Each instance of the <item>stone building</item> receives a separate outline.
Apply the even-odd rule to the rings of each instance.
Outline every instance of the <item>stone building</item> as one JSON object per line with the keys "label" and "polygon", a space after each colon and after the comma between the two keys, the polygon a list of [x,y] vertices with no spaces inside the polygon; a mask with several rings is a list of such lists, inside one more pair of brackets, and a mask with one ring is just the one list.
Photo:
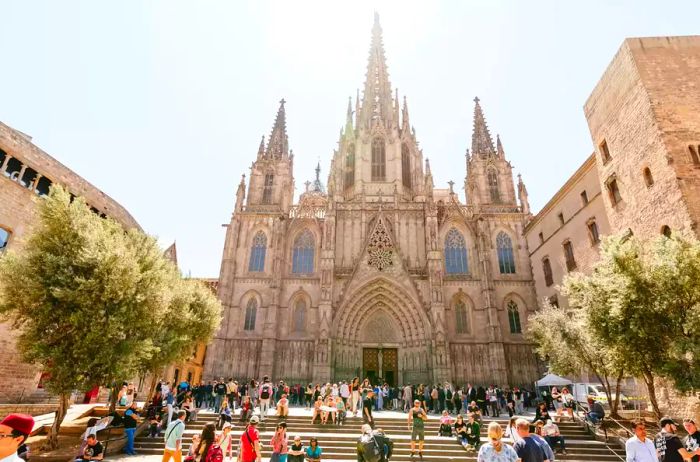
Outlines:
{"label": "stone building", "polygon": [[318,167],[315,180],[294,204],[294,157],[288,145],[285,103],[282,99],[271,134],[261,141],[246,186],[245,176],[238,186],[234,211],[227,230],[219,282],[219,295],[224,308],[224,321],[207,354],[204,377],[256,378],[266,375],[295,382],[339,380],[356,377],[383,378],[393,384],[443,381],[526,385],[539,377],[538,362],[523,335],[529,315],[537,305],[523,228],[530,214],[524,183],[514,184],[512,170],[499,137],[494,145],[479,100],[475,99],[473,133],[465,164],[466,203],[460,203],[451,183],[447,189],[435,189],[428,159],[423,154],[410,121],[407,103],[391,90],[379,23],[375,16],[363,96],[349,103],[338,146],[331,157],[327,189],[321,184]]}
{"label": "stone building", "polygon": [[[700,215],[700,114],[697,109],[700,105],[700,36],[629,38],[625,40],[586,102],[584,108],[595,151],[526,227],[525,233],[530,252],[538,299],[552,299],[568,270],[588,272],[597,259],[598,249],[592,238],[589,221],[594,218],[599,236],[611,233],[630,233],[643,237],[682,232],[698,236]],[[696,397],[682,396],[662,381],[657,386],[661,407],[675,415],[700,415],[700,403]],[[587,193],[587,203],[577,202],[577,194]],[[573,251],[567,259],[567,241]],[[565,299],[559,295],[558,304],[567,304]]]}
{"label": "stone building", "polygon": [[530,220],[525,228],[525,236],[529,250],[538,301],[546,300],[559,306],[568,306],[566,299],[558,294],[558,287],[566,274],[572,271],[589,272],[599,257],[600,237],[611,232],[601,190],[595,155],[591,154],[542,209]]}
{"label": "stone building", "polygon": [[[50,186],[54,183],[60,184],[75,196],[82,196],[90,206],[94,212],[102,216],[110,216],[127,229],[140,227],[131,215],[122,206],[78,175],[33,144],[30,137],[0,122],[0,253],[8,248],[21,249],[24,244],[23,239],[32,229],[37,219],[37,200],[48,193]],[[15,333],[8,324],[2,323],[0,327],[0,402],[34,399],[38,395],[42,395],[41,391],[36,392],[40,381],[41,371],[35,367],[22,363],[15,348]]]}

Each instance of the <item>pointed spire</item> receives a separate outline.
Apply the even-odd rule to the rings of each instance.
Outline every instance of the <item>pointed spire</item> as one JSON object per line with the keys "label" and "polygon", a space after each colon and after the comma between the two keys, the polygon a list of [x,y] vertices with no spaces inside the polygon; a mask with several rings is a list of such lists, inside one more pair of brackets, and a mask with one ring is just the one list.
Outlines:
{"label": "pointed spire", "polygon": [[498,134],[497,133],[496,150],[498,157],[503,158],[505,158],[504,151],[502,143],[500,139],[500,135]]}
{"label": "pointed spire", "polygon": [[362,123],[369,127],[371,120],[381,120],[387,123],[392,117],[392,113],[391,108],[392,104],[391,91],[391,86],[389,81],[382,39],[382,30],[379,21],[379,14],[375,12],[374,22],[367,69],[362,105]]}
{"label": "pointed spire", "polygon": [[472,145],[471,151],[473,155],[486,156],[495,154],[495,151],[492,138],[488,129],[482,109],[479,102],[479,98],[475,96],[474,101],[475,103],[473,128]]}
{"label": "pointed spire", "polygon": [[405,94],[403,99],[402,118],[402,131],[410,132],[410,126],[409,113],[407,105],[407,100]]}
{"label": "pointed spire", "polygon": [[395,91],[394,108],[394,121],[398,126],[399,120],[400,107],[399,100],[399,96],[398,89],[397,87]]}
{"label": "pointed spire", "polygon": [[258,159],[264,157],[265,153],[265,137],[263,134],[262,136],[258,151]]}
{"label": "pointed spire", "polygon": [[245,197],[245,186],[246,188],[245,179],[245,174],[243,174],[237,190],[236,196],[235,211],[241,211]]}
{"label": "pointed spire", "polygon": [[355,128],[359,128],[360,107],[360,102],[359,89],[356,90],[355,111]]}
{"label": "pointed spire", "polygon": [[288,155],[288,139],[286,131],[286,115],[284,105],[286,101],[283,99],[280,100],[280,104],[272,131],[269,140],[266,153],[267,157],[280,158]]}
{"label": "pointed spire", "polygon": [[[315,180],[311,183],[314,187],[310,190],[314,192],[322,193],[324,192],[324,188],[322,182],[321,184],[320,175],[321,168],[320,165],[320,159],[315,169]],[[307,186],[307,191],[309,190]]]}
{"label": "pointed spire", "polygon": [[352,99],[353,98],[349,97],[346,118],[346,123],[344,133],[345,131],[346,136],[350,136],[354,130],[353,125],[353,116],[352,103]]}

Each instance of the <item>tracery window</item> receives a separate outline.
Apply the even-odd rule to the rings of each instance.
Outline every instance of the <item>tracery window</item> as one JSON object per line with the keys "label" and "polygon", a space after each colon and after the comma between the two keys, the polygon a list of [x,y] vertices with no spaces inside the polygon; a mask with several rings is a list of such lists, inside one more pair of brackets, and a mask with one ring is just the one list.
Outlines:
{"label": "tracery window", "polygon": [[385,181],[386,173],[385,150],[385,141],[380,137],[375,137],[372,142],[372,151],[371,174],[372,181]]}
{"label": "tracery window", "polygon": [[407,144],[403,143],[402,146],[402,182],[404,187],[408,188],[412,188],[411,173],[410,152]]}
{"label": "tracery window", "polygon": [[355,174],[355,147],[352,143],[347,149],[345,169],[345,187],[348,188],[354,186]]}
{"label": "tracery window", "polygon": [[496,242],[500,274],[515,274],[515,267],[512,243],[511,238],[504,232],[500,232],[497,236]]}
{"label": "tracery window", "polygon": [[468,255],[464,237],[458,230],[452,227],[445,237],[445,249],[444,251],[446,274],[468,274]]}
{"label": "tracery window", "polygon": [[313,273],[314,267],[315,239],[310,230],[306,229],[302,233],[298,235],[293,244],[292,267],[292,273],[299,274],[308,274]]}
{"label": "tracery window", "polygon": [[264,180],[264,185],[262,201],[263,204],[270,204],[272,201],[272,192],[274,176],[273,174],[266,174]]}
{"label": "tracery window", "polygon": [[465,303],[461,300],[455,304],[455,317],[456,333],[468,333],[467,310]]}
{"label": "tracery window", "polygon": [[251,298],[248,302],[246,307],[244,325],[244,330],[251,331],[255,330],[256,317],[257,313],[257,298]]}
{"label": "tracery window", "polygon": [[306,302],[302,299],[297,301],[294,311],[293,324],[293,332],[304,332],[306,324]]}
{"label": "tracery window", "polygon": [[519,311],[517,303],[512,300],[507,303],[507,308],[510,330],[513,334],[522,332],[520,320]]}
{"label": "tracery window", "polygon": [[249,272],[263,272],[265,260],[267,241],[267,237],[263,231],[258,231],[255,235],[252,242],[249,264]]}
{"label": "tracery window", "polygon": [[488,189],[489,189],[491,201],[494,203],[499,203],[501,202],[500,198],[500,194],[498,180],[498,175],[495,169],[489,169],[487,175]]}

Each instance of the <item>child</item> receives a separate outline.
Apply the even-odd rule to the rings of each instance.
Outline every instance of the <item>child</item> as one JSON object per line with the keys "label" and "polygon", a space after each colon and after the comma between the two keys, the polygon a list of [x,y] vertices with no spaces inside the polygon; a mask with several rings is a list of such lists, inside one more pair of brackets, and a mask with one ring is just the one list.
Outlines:
{"label": "child", "polygon": [[185,462],[192,462],[196,460],[196,456],[197,454],[200,441],[200,434],[196,434],[192,436],[192,443],[191,443],[187,454],[185,458]]}
{"label": "child", "polygon": [[443,436],[450,437],[452,436],[452,419],[449,414],[448,410],[443,410],[442,415],[440,419],[439,436]]}

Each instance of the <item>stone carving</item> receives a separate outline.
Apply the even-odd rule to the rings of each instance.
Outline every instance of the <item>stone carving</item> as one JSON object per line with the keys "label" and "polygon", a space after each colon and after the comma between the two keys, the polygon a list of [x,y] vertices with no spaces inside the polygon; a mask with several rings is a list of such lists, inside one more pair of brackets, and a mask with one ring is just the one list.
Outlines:
{"label": "stone carving", "polygon": [[380,216],[376,225],[370,237],[367,249],[369,258],[368,265],[380,271],[381,271],[393,265],[394,248],[385,225],[382,218]]}

